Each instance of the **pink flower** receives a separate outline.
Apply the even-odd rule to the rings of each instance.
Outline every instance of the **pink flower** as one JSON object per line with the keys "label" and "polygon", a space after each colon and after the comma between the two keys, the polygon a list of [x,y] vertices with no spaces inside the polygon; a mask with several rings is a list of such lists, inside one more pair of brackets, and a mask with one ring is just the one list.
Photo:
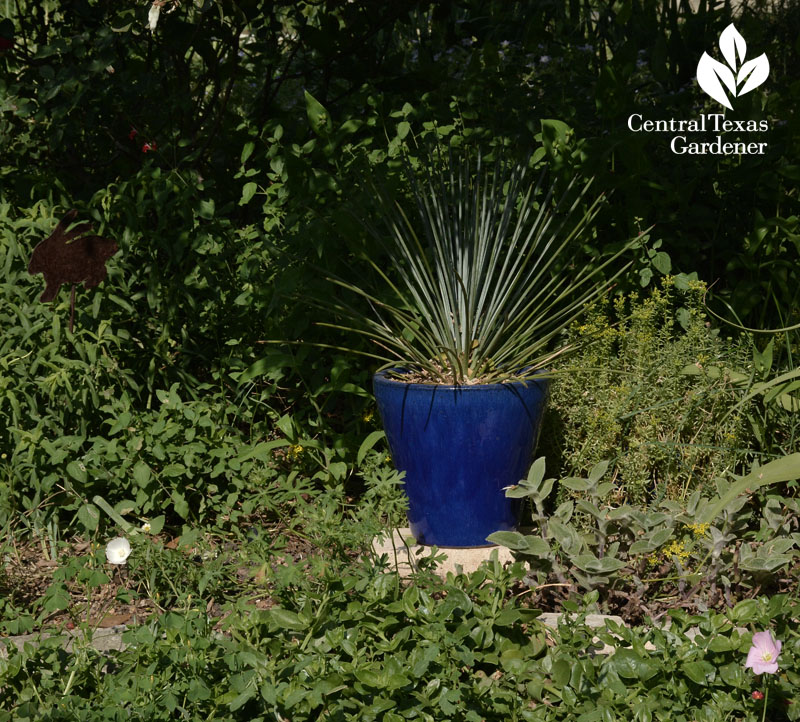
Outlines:
{"label": "pink flower", "polygon": [[748,653],[745,668],[751,667],[755,674],[767,673],[772,674],[776,673],[778,669],[777,659],[780,653],[782,645],[780,641],[774,640],[769,631],[759,632],[754,634],[752,640],[752,645]]}
{"label": "pink flower", "polygon": [[759,700],[764,699],[764,693],[759,690],[754,690],[751,695],[752,699],[755,700]]}
{"label": "pink flower", "polygon": [[155,141],[145,142],[142,148],[142,152],[145,153],[157,150],[157,144]]}
{"label": "pink flower", "polygon": [[139,131],[132,127],[128,137],[129,137],[129,140],[134,140]]}

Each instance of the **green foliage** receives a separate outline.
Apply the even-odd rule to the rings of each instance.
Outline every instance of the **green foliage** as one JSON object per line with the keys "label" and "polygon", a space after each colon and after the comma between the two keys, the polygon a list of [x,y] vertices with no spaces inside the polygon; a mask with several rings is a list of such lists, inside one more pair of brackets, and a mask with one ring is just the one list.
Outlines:
{"label": "green foliage", "polygon": [[[223,519],[234,523],[246,495],[251,509],[274,472],[273,453],[290,444],[304,444],[322,468],[317,477],[324,483],[343,483],[355,455],[348,435],[334,441],[330,425],[351,403],[336,401],[346,394],[363,409],[363,372],[341,358],[309,357],[308,352],[275,351],[266,354],[257,346],[260,333],[246,317],[261,303],[272,304],[271,291],[257,292],[260,302],[236,288],[238,281],[218,275],[222,266],[248,279],[259,267],[272,268],[267,241],[232,244],[224,251],[218,237],[200,231],[173,236],[167,217],[159,231],[163,244],[132,241],[140,219],[130,207],[132,229],[121,239],[122,255],[110,264],[108,281],[92,293],[78,292],[74,334],[67,331],[68,295],[64,290],[52,308],[39,303],[40,279],[25,272],[30,249],[52,229],[53,220],[42,205],[16,217],[7,204],[0,205],[0,263],[6,272],[0,290],[3,299],[0,321],[6,330],[0,343],[0,410],[7,422],[0,430],[0,524],[45,525],[48,516],[81,513],[80,522],[87,527],[86,505],[96,493],[142,516],[168,512],[172,522]],[[179,247],[191,239],[197,263],[183,284],[170,282],[189,249]],[[303,395],[311,402],[301,410],[292,408]],[[200,223],[189,204],[183,204],[189,217]],[[221,221],[216,232],[234,233]],[[253,239],[248,228],[234,235]],[[264,324],[280,323],[278,312]]]}
{"label": "green foliage", "polygon": [[[771,709],[794,720],[794,693],[798,678],[797,600],[787,595],[745,600],[724,614],[709,612],[695,616],[675,609],[664,622],[633,629],[609,621],[599,629],[587,627],[585,610],[594,597],[588,595],[551,630],[538,622],[539,612],[503,599],[521,573],[518,565],[507,571],[492,563],[474,574],[453,576],[429,586],[398,587],[393,572],[362,566],[342,574],[324,573],[316,590],[305,587],[290,603],[267,610],[233,607],[219,633],[201,610],[171,611],[123,634],[127,649],[102,654],[79,642],[71,655],[62,650],[63,637],[55,637],[0,658],[0,683],[7,692],[0,703],[0,719],[82,719],[96,722],[119,719],[168,720],[179,714],[185,719],[248,720],[275,718],[303,721],[323,718],[402,720],[412,715],[424,720],[556,720],[628,718],[633,707],[636,720],[712,720],[735,714],[737,719],[756,720],[762,709],[750,694],[769,681],[743,668],[754,631],[766,629],[783,642],[777,675],[769,679]],[[593,654],[603,643],[612,646],[614,654]]]}
{"label": "green foliage", "polygon": [[[646,611],[651,599],[674,593],[710,606],[722,599],[740,598],[743,588],[772,584],[794,561],[800,540],[793,523],[782,516],[780,507],[794,515],[799,508],[797,501],[770,494],[754,511],[760,526],[753,525],[754,510],[748,505],[747,495],[760,487],[800,479],[800,455],[795,454],[754,469],[751,474],[732,483],[717,478],[715,494],[709,499],[696,490],[684,505],[668,499],[645,510],[629,504],[617,505],[612,502],[613,481],[602,481],[610,466],[606,460],[594,466],[586,479],[570,477],[559,480],[559,487],[578,493],[578,500],[562,502],[551,514],[545,507],[556,480],[545,476],[544,457],[534,461],[527,478],[505,492],[508,497],[531,499],[533,533],[503,531],[492,534],[489,540],[507,547],[531,563],[530,583],[540,587],[553,584],[599,592],[599,607],[606,610],[613,595],[627,597],[629,613],[635,613],[637,604]],[[741,576],[742,569],[750,573],[750,578]]]}
{"label": "green foliage", "polygon": [[549,417],[542,446],[566,476],[585,473],[602,459],[611,460],[616,499],[644,505],[660,498],[686,499],[693,489],[701,487],[714,477],[740,468],[750,456],[751,438],[744,414],[734,408],[741,397],[729,374],[704,374],[704,369],[721,363],[733,368],[739,365],[742,354],[736,344],[721,338],[708,322],[703,307],[705,284],[682,276],[667,277],[642,300],[635,293],[595,307],[584,324],[573,328],[572,335],[593,340],[553,382]]}
{"label": "green foliage", "polygon": [[[740,32],[771,59],[770,84],[740,99],[731,118],[770,120],[767,155],[674,158],[666,145],[626,129],[630,112],[689,118],[715,107],[692,82],[698,58],[731,21],[736,3],[576,2],[524,4],[482,0],[447,2],[166,2],[153,32],[147,27],[150,4],[19,0],[6,5],[0,33],[0,518],[4,539],[0,609],[4,633],[24,633],[66,606],[76,589],[96,596],[108,574],[101,547],[120,519],[136,528],[146,518],[163,537],[134,536],[125,589],[159,601],[165,611],[125,634],[129,649],[104,656],[79,643],[69,656],[58,637],[0,659],[0,720],[51,719],[338,719],[603,719],[678,720],[757,719],[760,711],[749,695],[757,681],[741,668],[750,634],[733,627],[771,628],[785,646],[770,697],[769,718],[797,718],[796,700],[784,707],[798,683],[795,597],[736,600],[780,583],[795,556],[798,511],[790,480],[749,499],[739,493],[753,453],[785,456],[796,450],[796,336],[783,345],[729,346],[706,328],[698,288],[664,288],[646,302],[596,310],[599,339],[585,350],[582,388],[566,376],[555,405],[566,415],[564,507],[554,516],[544,471],[516,490],[530,495],[550,534],[513,537],[530,562],[549,564],[588,589],[694,598],[696,583],[730,613],[672,614],[670,630],[606,630],[625,639],[616,659],[590,656],[593,634],[579,618],[546,633],[520,600],[521,567],[435,581],[425,574],[408,587],[368,551],[375,532],[403,519],[402,484],[369,420],[368,368],[325,346],[342,346],[340,333],[315,325],[306,300],[322,294],[324,274],[358,284],[380,276],[363,257],[386,269],[384,253],[343,211],[364,172],[395,180],[401,151],[414,136],[493,148],[542,147],[555,174],[596,177],[596,186],[614,191],[582,248],[590,275],[614,249],[613,240],[659,224],[622,292],[683,271],[711,281],[739,325],[785,327],[797,323],[797,82],[797,4],[768,3],[735,16]],[[31,251],[70,207],[121,246],[101,287],[77,291],[75,331],[67,331],[68,288],[51,307],[40,304],[41,279],[25,272]],[[24,594],[11,561],[22,536],[58,572],[43,592]],[[729,505],[703,533],[696,526],[700,486]],[[98,545],[90,553],[62,554],[77,533]],[[208,617],[212,594],[229,619],[222,633]],[[743,476],[741,482],[709,481],[727,469]],[[159,545],[169,532],[181,538],[178,550]],[[255,611],[245,596],[280,605]],[[597,377],[587,367],[618,358]],[[699,645],[686,632],[700,626]]]}

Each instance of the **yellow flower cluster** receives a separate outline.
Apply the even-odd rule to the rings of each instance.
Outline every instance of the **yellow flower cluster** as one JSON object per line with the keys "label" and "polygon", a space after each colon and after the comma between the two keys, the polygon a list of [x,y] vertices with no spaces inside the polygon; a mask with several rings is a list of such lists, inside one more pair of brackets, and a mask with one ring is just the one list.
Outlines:
{"label": "yellow flower cluster", "polygon": [[300,444],[294,444],[289,446],[288,454],[289,458],[295,460],[303,453],[304,449]]}
{"label": "yellow flower cluster", "polygon": [[674,540],[662,551],[666,559],[673,556],[677,557],[682,565],[690,556],[690,552],[685,547],[685,543],[682,541]]}
{"label": "yellow flower cluster", "polygon": [[709,523],[694,523],[686,525],[686,528],[691,531],[696,538],[700,538],[704,536],[708,530],[710,525]]}
{"label": "yellow flower cluster", "polygon": [[659,565],[661,561],[661,556],[659,552],[655,552],[647,556],[647,566],[651,569]]}
{"label": "yellow flower cluster", "polygon": [[673,557],[677,557],[681,565],[684,565],[686,561],[690,556],[690,550],[687,549],[684,541],[680,540],[673,540],[670,544],[658,551],[654,552],[647,557],[647,566],[651,569],[666,561],[670,561]]}

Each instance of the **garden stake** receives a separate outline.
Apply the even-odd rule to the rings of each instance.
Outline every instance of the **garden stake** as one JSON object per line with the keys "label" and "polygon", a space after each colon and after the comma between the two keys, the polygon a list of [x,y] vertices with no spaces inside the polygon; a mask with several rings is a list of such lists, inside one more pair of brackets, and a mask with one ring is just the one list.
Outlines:
{"label": "garden stake", "polygon": [[119,248],[114,240],[90,234],[93,228],[90,223],[79,224],[67,233],[66,229],[74,220],[78,212],[73,209],[64,216],[51,234],[34,248],[28,268],[29,274],[43,273],[47,287],[39,299],[44,303],[55,299],[62,284],[71,283],[70,334],[73,330],[76,285],[82,282],[87,289],[97,287],[107,276],[106,262]]}
{"label": "garden stake", "polygon": [[75,297],[76,289],[76,285],[72,284],[71,288],[70,303],[70,321],[69,330],[71,334],[73,331],[74,319]]}

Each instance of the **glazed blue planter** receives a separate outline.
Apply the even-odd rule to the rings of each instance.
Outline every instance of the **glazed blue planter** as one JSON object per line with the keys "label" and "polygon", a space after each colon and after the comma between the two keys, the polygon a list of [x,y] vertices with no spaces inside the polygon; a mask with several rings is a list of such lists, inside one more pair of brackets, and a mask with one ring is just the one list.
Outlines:
{"label": "glazed blue planter", "polygon": [[491,546],[485,539],[493,532],[514,529],[519,522],[521,500],[506,498],[504,489],[526,477],[533,458],[547,396],[548,383],[545,379],[522,382],[456,386],[407,383],[389,378],[386,372],[379,372],[373,378],[375,395],[394,463],[398,469],[405,472],[405,490],[409,500],[408,516],[412,533],[419,543],[444,547],[468,547]]}

